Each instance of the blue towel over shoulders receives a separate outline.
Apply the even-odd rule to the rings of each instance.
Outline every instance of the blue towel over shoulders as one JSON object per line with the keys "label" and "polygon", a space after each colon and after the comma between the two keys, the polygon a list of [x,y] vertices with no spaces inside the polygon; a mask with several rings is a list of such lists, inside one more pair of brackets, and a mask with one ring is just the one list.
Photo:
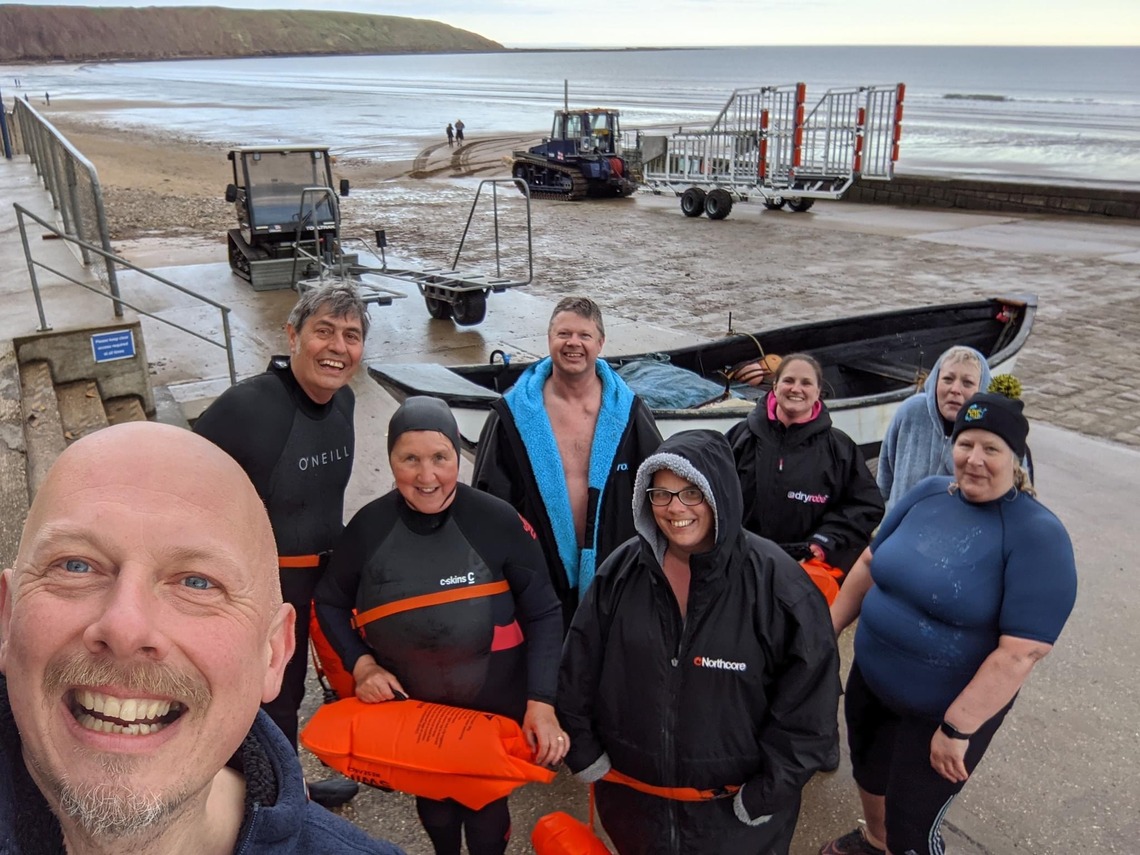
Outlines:
{"label": "blue towel over shoulders", "polygon": [[602,382],[602,399],[591,450],[588,479],[589,487],[598,491],[593,524],[594,542],[580,546],[577,541],[562,460],[544,404],[543,389],[552,372],[552,360],[546,357],[528,368],[505,396],[505,401],[513,416],[521,437],[557,542],[559,556],[566,570],[569,584],[577,589],[580,600],[594,578],[596,567],[596,544],[604,493],[620,443],[628,424],[635,395],[610,366],[600,359],[596,364],[596,371]]}

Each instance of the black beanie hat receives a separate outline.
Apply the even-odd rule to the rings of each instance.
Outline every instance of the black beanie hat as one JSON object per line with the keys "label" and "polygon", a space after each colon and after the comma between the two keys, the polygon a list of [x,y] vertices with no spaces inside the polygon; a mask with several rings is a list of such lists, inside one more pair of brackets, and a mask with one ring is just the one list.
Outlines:
{"label": "black beanie hat", "polygon": [[452,443],[458,456],[460,452],[460,441],[457,423],[447,404],[439,399],[427,396],[413,396],[406,399],[391,418],[388,429],[387,446],[390,455],[399,435],[409,431],[437,431],[445,435]]}
{"label": "black beanie hat", "polygon": [[999,436],[1007,443],[1018,459],[1024,458],[1026,451],[1026,441],[1029,430],[1029,424],[1023,414],[1023,404],[1021,400],[1009,398],[999,393],[984,392],[975,394],[959,410],[952,433],[952,439],[956,439],[963,430],[980,429],[989,431]]}

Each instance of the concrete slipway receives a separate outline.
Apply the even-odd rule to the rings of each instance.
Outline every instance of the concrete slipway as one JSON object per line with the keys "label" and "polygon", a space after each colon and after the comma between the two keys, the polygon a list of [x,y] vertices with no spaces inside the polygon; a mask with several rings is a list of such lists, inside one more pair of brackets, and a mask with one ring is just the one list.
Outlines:
{"label": "concrete slipway", "polygon": [[[1041,496],[1066,524],[1076,546],[1081,586],[1076,609],[1053,654],[1037,667],[985,762],[948,814],[947,843],[951,852],[1004,854],[1131,853],[1140,851],[1140,657],[1140,586],[1133,566],[1140,551],[1136,485],[1140,482],[1140,452],[1035,422],[1031,434]],[[516,353],[542,354],[550,302],[519,290],[491,297],[487,322],[468,330],[430,319],[410,285],[407,299],[371,310],[373,329],[366,348],[366,360],[479,362],[497,347]],[[126,247],[131,259],[232,307],[239,376],[262,370],[270,354],[283,348],[282,324],[294,298],[290,291],[256,293],[229,273],[221,246],[185,247],[150,241]],[[10,339],[35,332],[38,322],[11,204],[17,202],[48,218],[52,205],[25,158],[0,164],[0,367],[11,366]],[[192,402],[225,387],[225,357],[193,339],[143,319],[154,384],[170,386],[177,397]],[[362,370],[356,377],[358,450],[347,507],[350,513],[392,485],[384,453],[386,424],[395,404]],[[845,758],[838,773],[816,776],[807,789],[794,854],[814,853],[822,842],[851,828],[859,813]],[[857,227],[990,246],[1001,230],[983,215],[878,209]],[[370,792],[358,798],[348,814],[373,833],[397,840],[412,853],[429,851],[406,796]],[[10,384],[0,383],[0,430],[9,461],[1,468],[4,556],[9,558],[22,520],[19,457],[22,447]],[[1027,224],[1055,254],[1100,254],[1106,245],[1119,252],[1119,229],[1094,218],[1057,222],[1037,218]],[[113,321],[109,303],[49,275],[43,280],[47,320],[56,330]],[[524,789],[513,801],[516,833],[510,852],[530,851],[525,839],[536,816],[558,808],[584,815],[585,800],[578,786],[561,778],[553,787]],[[133,275],[121,274],[123,296],[141,307],[205,332],[218,333],[217,317],[177,294],[162,295]],[[648,350],[692,341],[686,334],[608,316],[607,352]],[[93,282],[63,243],[33,235],[36,257]],[[853,228],[858,206],[830,206],[826,213],[837,229]],[[841,640],[846,668],[851,652],[851,632]],[[1140,257],[1140,239],[1130,249]]]}

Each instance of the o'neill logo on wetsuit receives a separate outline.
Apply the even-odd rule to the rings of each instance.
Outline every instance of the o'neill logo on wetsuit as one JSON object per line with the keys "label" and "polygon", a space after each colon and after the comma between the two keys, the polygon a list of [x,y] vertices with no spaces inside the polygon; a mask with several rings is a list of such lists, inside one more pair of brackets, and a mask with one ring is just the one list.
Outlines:
{"label": "o'neill logo on wetsuit", "polygon": [[747,670],[747,664],[743,662],[735,662],[717,658],[713,658],[701,656],[696,656],[693,661],[693,664],[698,667],[709,668],[731,671],[738,671],[742,672]]}
{"label": "o'neill logo on wetsuit", "polygon": [[788,491],[787,498],[793,500],[809,504],[826,504],[829,499],[829,494],[808,494],[801,491]]}
{"label": "o'neill logo on wetsuit", "polygon": [[314,454],[301,457],[298,461],[298,467],[301,471],[305,471],[309,469],[349,459],[351,455],[350,448],[346,445],[341,447],[333,448],[318,454]]}
{"label": "o'neill logo on wetsuit", "polygon": [[468,573],[448,577],[440,579],[440,586],[446,586],[462,584],[474,584],[475,580],[475,575],[472,571]]}

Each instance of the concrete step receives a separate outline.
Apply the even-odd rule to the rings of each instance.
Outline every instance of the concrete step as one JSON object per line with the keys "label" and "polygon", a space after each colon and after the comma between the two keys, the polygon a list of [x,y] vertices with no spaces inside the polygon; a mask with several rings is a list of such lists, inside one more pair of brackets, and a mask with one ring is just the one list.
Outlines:
{"label": "concrete step", "polygon": [[65,440],[68,444],[99,429],[107,427],[109,423],[97,383],[92,380],[80,380],[74,382],[59,384],[56,388],[60,417]]}
{"label": "concrete step", "polygon": [[29,498],[34,497],[52,464],[66,446],[59,406],[48,363],[36,360],[22,364],[19,368],[24,435],[27,452],[27,487]]}
{"label": "concrete step", "polygon": [[111,426],[132,421],[147,421],[147,417],[141,401],[137,396],[129,395],[109,399],[103,403],[107,420]]}

